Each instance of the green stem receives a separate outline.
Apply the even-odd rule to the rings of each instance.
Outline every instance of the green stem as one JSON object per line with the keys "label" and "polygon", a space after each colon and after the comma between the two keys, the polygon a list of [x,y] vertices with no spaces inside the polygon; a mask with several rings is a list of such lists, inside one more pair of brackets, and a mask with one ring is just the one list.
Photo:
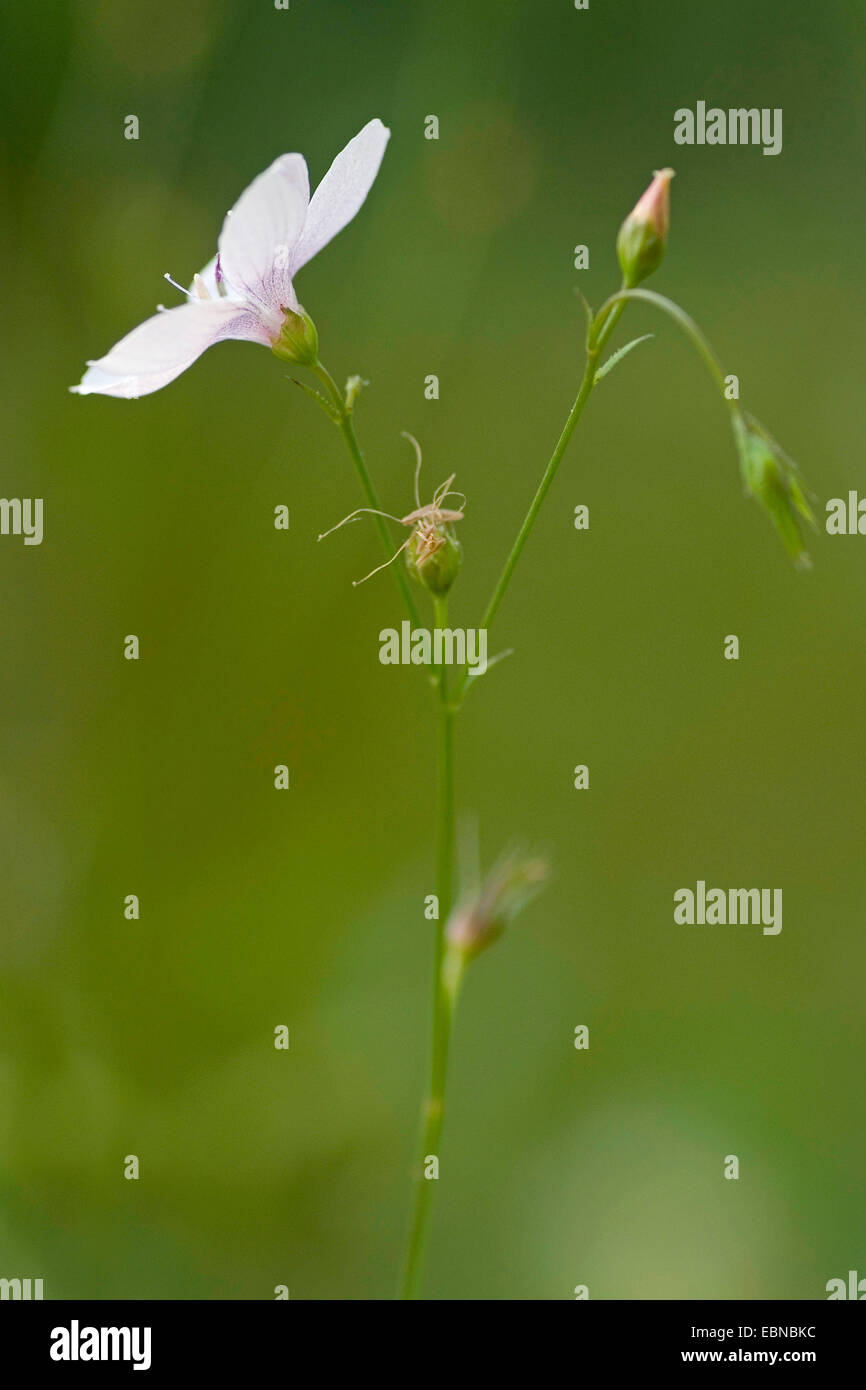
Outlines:
{"label": "green stem", "polygon": [[[447,955],[445,933],[452,906],[454,862],[454,720],[469,679],[467,670],[450,696],[447,669],[443,663],[437,673],[439,716],[439,791],[437,875],[438,916],[435,925],[435,937],[429,1083],[422,1114],[419,1168],[402,1293],[404,1300],[418,1298],[435,1178],[425,1176],[426,1160],[439,1156],[443,1128],[448,1059],[455,1007],[462,976],[462,966]],[[630,299],[641,300],[663,310],[678,323],[699,351],[732,414],[735,429],[742,416],[738,405],[726,399],[724,374],[714,352],[693,320],[677,304],[651,291],[623,288],[604,303],[589,328],[585,370],[577,395],[479,626],[490,629],[506,592],[519,559],[575,429],[595,385],[598,360]],[[333,378],[320,363],[314,368],[336,407],[340,427],[371,507],[382,510],[354,433],[351,414]],[[421,624],[402,569],[395,572],[414,625]],[[448,626],[446,597],[435,598],[435,623],[440,629]],[[382,517],[374,517],[387,553],[392,542]]]}
{"label": "green stem", "polygon": [[[439,771],[437,880],[438,915],[435,925],[435,935],[429,1083],[422,1114],[422,1129],[416,1192],[402,1292],[403,1299],[417,1299],[421,1279],[424,1251],[436,1178],[424,1176],[425,1160],[432,1155],[438,1159],[444,1119],[445,1092],[450,1042],[459,978],[445,978],[445,929],[451,913],[453,890],[455,823],[454,775],[454,708],[449,699],[447,668],[443,663],[438,669],[439,719]],[[439,629],[448,627],[447,598],[438,596],[435,600],[435,623]]]}
{"label": "green stem", "polygon": [[672,318],[686,335],[699,353],[733,418],[739,420],[743,415],[736,400],[729,400],[726,395],[726,382],[723,369],[709,342],[693,319],[675,302],[653,291],[642,289],[623,289],[608,299],[598,312],[596,323],[602,323],[601,335],[606,336],[607,321],[614,320],[628,300],[637,300],[647,303],[659,309]]}
{"label": "green stem", "polygon": [[[620,299],[606,316],[606,320],[601,327],[593,344],[598,354],[602,351],[613,332],[626,306],[626,299]],[[596,323],[601,316],[601,312],[597,317]]]}
{"label": "green stem", "polygon": [[[370,507],[374,512],[373,518],[387,558],[393,555],[394,547],[393,540],[383,517],[375,514],[382,511],[381,503],[363,457],[355,431],[351,411],[347,408],[344,396],[331,375],[320,361],[312,369],[325,387],[338,413],[338,426],[358,475]],[[391,568],[398,587],[402,595],[413,626],[420,627],[420,616],[409,587],[409,583],[402,565],[398,563]]]}
{"label": "green stem", "polygon": [[480,628],[489,628],[503,599],[515,568],[546,496],[555,477],[568,444],[592,391],[598,352],[588,352],[586,367],[580,389],[518,534],[480,624]]}
{"label": "green stem", "polygon": [[[623,287],[603,304],[590,326],[587,343],[587,362],[579,392],[484,614],[480,626],[489,629],[505,594],[520,556],[576,426],[595,384],[596,365],[629,300],[638,300],[651,304],[669,315],[687,335],[701,356],[731,414],[735,435],[744,422],[738,402],[727,398],[724,372],[708,341],[692,318],[674,302],[653,291]],[[463,674],[454,696],[454,705],[459,706],[469,681],[468,671]]]}
{"label": "green stem", "polygon": [[[609,299],[590,326],[585,370],[579,391],[546,469],[480,624],[481,629],[489,629],[505,594],[518,561],[576,426],[595,385],[595,374],[599,356],[613,332],[626,306],[623,290],[619,295]],[[455,694],[455,704],[459,705],[468,684],[468,670],[462,677]]]}
{"label": "green stem", "polygon": [[[579,391],[512,548],[480,624],[480,628],[489,630],[507,589],[518,561],[546,496],[552,484],[572,435],[593,390],[598,357],[604,343],[609,337],[620,314],[611,313],[599,340],[588,346],[585,370]],[[465,671],[455,693],[455,703],[459,705],[470,677]]]}

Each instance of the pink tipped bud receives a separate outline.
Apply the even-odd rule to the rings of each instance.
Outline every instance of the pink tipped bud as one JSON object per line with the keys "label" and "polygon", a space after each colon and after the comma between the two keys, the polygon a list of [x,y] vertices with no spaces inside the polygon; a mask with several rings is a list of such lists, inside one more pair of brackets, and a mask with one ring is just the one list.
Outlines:
{"label": "pink tipped bud", "polygon": [[474,958],[499,937],[513,918],[544,884],[548,877],[548,867],[544,861],[511,854],[502,859],[491,872],[479,891],[454,912],[446,927],[446,940],[450,949],[465,963]]}
{"label": "pink tipped bud", "polygon": [[653,180],[622,225],[617,240],[617,251],[625,282],[630,289],[657,269],[663,258],[668,236],[670,212],[670,183],[675,171],[668,168],[655,172]]}

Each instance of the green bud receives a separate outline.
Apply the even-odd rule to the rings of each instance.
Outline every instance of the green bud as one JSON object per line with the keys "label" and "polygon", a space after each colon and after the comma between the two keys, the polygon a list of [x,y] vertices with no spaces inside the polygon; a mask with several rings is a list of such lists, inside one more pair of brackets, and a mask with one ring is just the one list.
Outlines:
{"label": "green bud", "polygon": [[632,288],[658,268],[664,256],[669,228],[669,186],[675,172],[669,168],[656,172],[652,182],[621,226],[617,240],[617,252],[626,287]]}
{"label": "green bud", "polygon": [[448,592],[457,576],[462,562],[462,549],[452,527],[444,524],[422,521],[413,530],[405,552],[405,561],[408,572],[433,595],[440,596]]}
{"label": "green bud", "polygon": [[318,360],[318,336],[316,328],[310,317],[301,309],[297,312],[287,308],[284,312],[284,319],[279,338],[272,349],[276,356],[286,361],[309,367],[315,366]]}
{"label": "green bud", "polygon": [[757,421],[736,416],[734,425],[742,477],[746,491],[758,501],[774,524],[789,554],[797,567],[806,569],[811,563],[803,539],[801,525],[803,521],[815,528],[814,515],[803,491],[796,466]]}

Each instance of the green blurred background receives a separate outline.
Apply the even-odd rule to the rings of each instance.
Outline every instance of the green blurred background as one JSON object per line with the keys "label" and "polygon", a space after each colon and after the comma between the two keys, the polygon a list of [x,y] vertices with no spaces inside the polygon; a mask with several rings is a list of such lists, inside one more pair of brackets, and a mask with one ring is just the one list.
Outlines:
{"label": "green blurred background", "polygon": [[[186,283],[211,255],[225,208],[279,152],[303,150],[316,183],[337,151],[374,114],[394,131],[381,173],[363,213],[297,280],[332,372],[368,377],[356,424],[386,507],[409,509],[412,459],[400,429],[422,440],[425,492],[453,470],[469,497],[453,621],[476,623],[577,387],[583,329],[575,282],[596,304],[616,286],[615,230],[658,166],[676,166],[669,257],[653,283],[696,315],[755,411],[801,464],[820,501],[862,487],[864,38],[861,6],[788,0],[570,5],[570,0],[441,0],[435,5],[294,0],[286,13],[267,3],[47,3],[8,12],[2,91],[3,495],[45,497],[43,546],[0,537],[0,874],[3,1056],[0,1072],[0,1275],[43,1277],[46,1298],[267,1298],[284,1282],[294,1298],[389,1298],[401,1257],[426,1044],[435,787],[434,700],[418,672],[378,664],[378,631],[403,617],[388,577],[351,587],[380,557],[371,527],[314,538],[362,500],[337,434],[260,348],[222,344],[163,392],[136,403],[68,395],[83,366],[173,295],[163,271]],[[863,538],[815,537],[813,573],[796,575],[764,517],[743,498],[727,422],[703,369],[673,325],[639,306],[621,328],[658,334],[600,388],[577,434],[497,623],[491,646],[516,649],[468,701],[458,737],[460,809],[478,814],[486,863],[516,837],[551,855],[554,883],[470,976],[462,1002],[426,1289],[429,1298],[561,1299],[586,1282],[592,1298],[823,1298],[826,1280],[866,1266],[864,1202]],[[673,146],[673,112],[696,103],[784,108],[784,152]],[[672,894],[696,882],[784,888],[784,929],[675,927]],[[291,792],[273,790],[273,765],[291,766]],[[724,634],[739,634],[740,662],[722,660]],[[122,659],[125,634],[140,635],[141,661]],[[572,767],[586,762],[591,790],[573,791]],[[590,245],[590,271],[573,271],[575,244]],[[590,505],[590,531],[573,531],[575,504]],[[123,919],[126,894],[140,894],[141,921]],[[291,1052],[273,1050],[278,1023],[291,1027]],[[123,1180],[125,1154],[140,1156],[140,1181]],[[272,529],[277,504],[291,507],[290,532]],[[588,1054],[571,1046],[578,1023],[592,1030]],[[722,1179],[727,1153],[740,1156],[740,1181]],[[426,374],[439,374],[441,400],[424,400]],[[123,139],[126,115],[139,115],[140,140]],[[438,143],[422,138],[429,113],[442,123]]]}

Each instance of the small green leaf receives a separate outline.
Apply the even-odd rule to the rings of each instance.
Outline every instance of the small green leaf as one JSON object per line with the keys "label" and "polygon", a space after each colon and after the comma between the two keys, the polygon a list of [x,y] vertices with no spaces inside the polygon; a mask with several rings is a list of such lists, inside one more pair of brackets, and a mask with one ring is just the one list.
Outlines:
{"label": "small green leaf", "polygon": [[470,668],[468,671],[468,677],[472,680],[477,680],[497,663],[505,659],[514,653],[514,649],[506,649],[487,660],[484,670],[474,670]]}
{"label": "small green leaf", "polygon": [[597,383],[634,348],[643,342],[653,338],[654,334],[647,334],[631,341],[613,353],[595,374],[594,382]]}
{"label": "small green leaf", "polygon": [[340,423],[340,416],[335,406],[329,400],[316,390],[297,378],[291,377],[290,379],[293,383],[304,391],[322,408],[335,425]]}
{"label": "small green leaf", "polygon": [[579,287],[575,286],[575,293],[579,300],[586,316],[587,320],[587,342],[592,329],[594,318],[594,312],[585,296]]}

